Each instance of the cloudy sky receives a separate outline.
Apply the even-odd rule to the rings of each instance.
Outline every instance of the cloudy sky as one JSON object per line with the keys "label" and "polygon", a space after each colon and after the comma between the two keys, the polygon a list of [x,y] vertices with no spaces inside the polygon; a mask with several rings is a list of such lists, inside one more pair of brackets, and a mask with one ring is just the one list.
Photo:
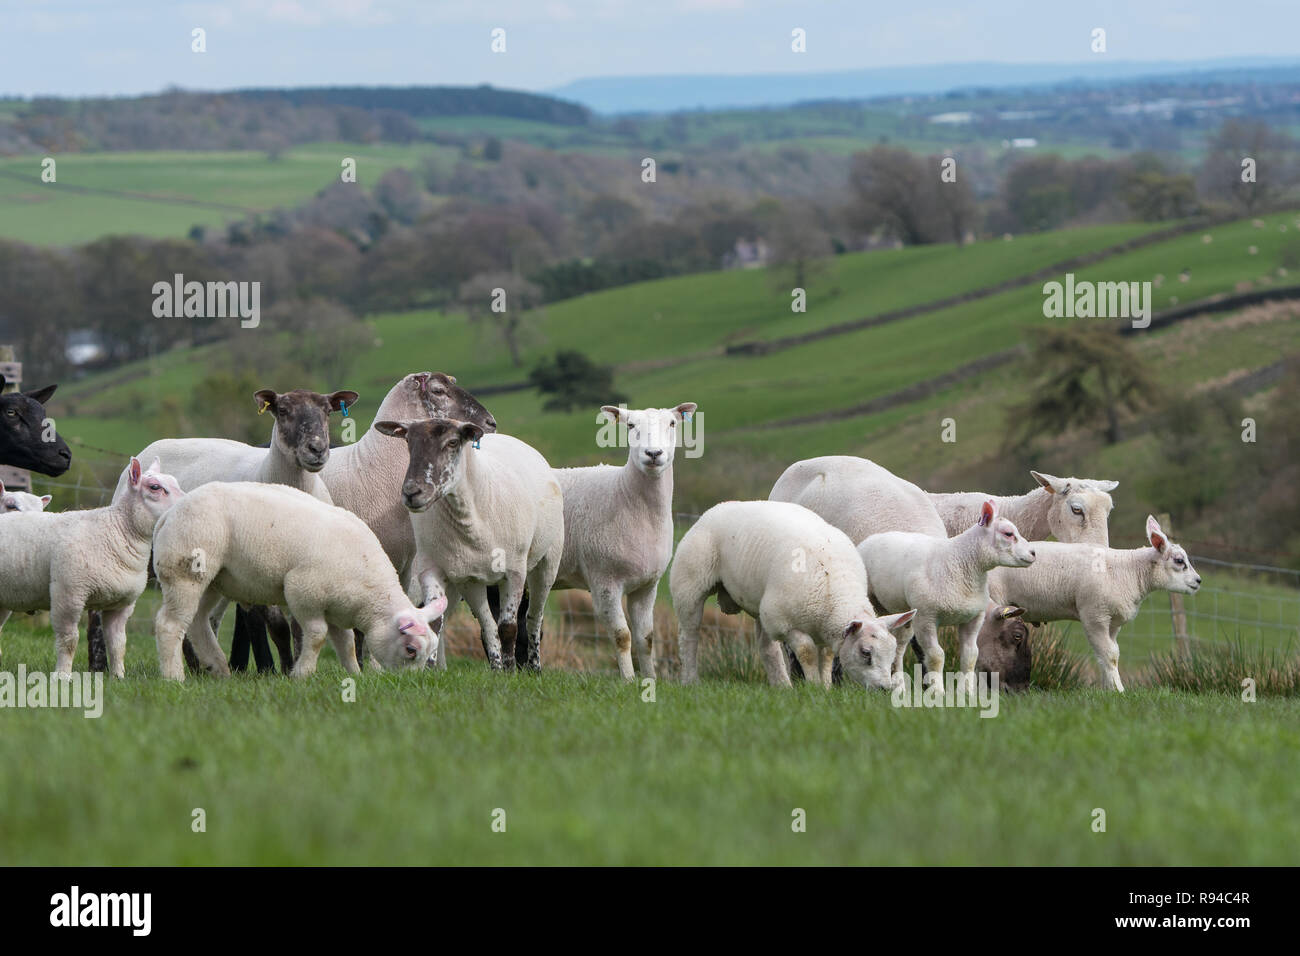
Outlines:
{"label": "cloudy sky", "polygon": [[[1021,63],[1086,61],[1091,29],[1105,27],[1110,56],[1123,60],[1184,61],[1256,55],[1300,57],[1300,0],[1098,0],[1086,4],[1063,0],[842,0],[366,0],[0,0],[0,94],[116,94],[155,91],[170,85],[202,90],[251,86],[477,84],[543,91],[580,77],[641,74],[809,72],[970,61]],[[807,30],[807,54],[792,55],[789,35],[795,26]],[[490,30],[505,28],[507,53],[490,52]],[[191,30],[206,29],[207,53],[191,53]]]}

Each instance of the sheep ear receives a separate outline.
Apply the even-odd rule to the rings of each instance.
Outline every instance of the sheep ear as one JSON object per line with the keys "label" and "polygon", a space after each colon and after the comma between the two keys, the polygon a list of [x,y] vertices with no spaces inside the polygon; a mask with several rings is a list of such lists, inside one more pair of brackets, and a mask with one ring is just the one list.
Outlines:
{"label": "sheep ear", "polygon": [[1118,480],[1101,480],[1094,483],[1097,491],[1108,492],[1113,491],[1118,485]]}
{"label": "sheep ear", "polygon": [[460,425],[458,431],[462,438],[467,441],[477,441],[484,435],[484,430],[476,424],[467,422]]}
{"label": "sheep ear", "polygon": [[40,500],[41,500],[43,505],[48,506],[52,500],[52,495],[43,495]]}
{"label": "sheep ear", "polygon": [[155,458],[149,467],[146,471],[148,473],[161,474],[161,466],[159,458]]}
{"label": "sheep ear", "polygon": [[352,408],[359,398],[359,394],[354,391],[346,390],[333,392],[329,397],[329,403],[332,411],[338,411],[343,407]]}
{"label": "sheep ear", "polygon": [[997,617],[1001,620],[1022,616],[1025,612],[1025,608],[1014,606],[1004,606],[999,609]]}
{"label": "sheep ear", "polygon": [[0,481],[0,495],[4,494],[5,493],[5,489],[2,481]]}
{"label": "sheep ear", "polygon": [[[26,397],[31,398],[43,406],[53,395],[58,386],[57,384],[44,387],[43,388],[24,393]],[[0,388],[4,387],[0,384]]]}
{"label": "sheep ear", "polygon": [[623,417],[625,410],[620,407],[614,406],[606,405],[601,407],[601,412],[605,413],[613,422],[617,422]]}
{"label": "sheep ear", "polygon": [[856,619],[852,621],[845,627],[843,636],[847,639],[858,633],[863,628],[863,621]]}
{"label": "sheep ear", "polygon": [[986,527],[990,525],[994,518],[996,513],[996,508],[995,503],[991,500],[986,500],[982,506],[978,522],[979,527]]}
{"label": "sheep ear", "polygon": [[440,596],[419,610],[423,611],[426,622],[431,625],[446,614],[448,609],[448,603],[445,596]]}
{"label": "sheep ear", "polygon": [[1030,473],[1038,484],[1050,493],[1056,493],[1061,490],[1062,481],[1058,478],[1031,470]]}
{"label": "sheep ear", "polygon": [[911,622],[917,613],[915,609],[910,610],[900,613],[879,618],[878,622],[887,629],[893,631],[900,629]]}
{"label": "sheep ear", "polygon": [[261,389],[255,393],[254,397],[258,408],[259,414],[268,410],[275,416],[276,408],[277,393],[272,389]]}
{"label": "sheep ear", "polygon": [[1146,526],[1147,535],[1151,545],[1161,554],[1165,552],[1168,546],[1167,537],[1154,517],[1148,514]]}
{"label": "sheep ear", "polygon": [[374,429],[382,434],[396,438],[406,438],[408,431],[406,424],[391,421],[380,421],[373,424]]}
{"label": "sheep ear", "polygon": [[137,457],[131,457],[129,467],[129,476],[130,484],[133,488],[138,486],[141,478],[141,464]]}
{"label": "sheep ear", "polygon": [[690,402],[685,402],[676,406],[675,410],[683,420],[694,414],[698,407],[696,403]]}

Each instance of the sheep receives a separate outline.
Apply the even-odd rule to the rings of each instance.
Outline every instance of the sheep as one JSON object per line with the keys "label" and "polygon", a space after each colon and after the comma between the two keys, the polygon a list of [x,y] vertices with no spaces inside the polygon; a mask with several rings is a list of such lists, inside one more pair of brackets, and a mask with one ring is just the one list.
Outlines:
{"label": "sheep", "polygon": [[[696,403],[686,401],[672,408],[629,409],[606,405],[600,414],[626,431],[627,459],[622,466],[605,465],[554,469],[564,496],[565,547],[554,589],[583,589],[591,592],[596,620],[615,638],[620,676],[627,681],[635,678],[631,648],[635,645],[642,677],[656,677],[653,642],[654,605],[660,580],[671,562],[674,534],[672,506],[674,457],[686,423],[697,410]],[[622,599],[627,598],[626,617]]]}
{"label": "sheep", "polygon": [[189,494],[160,521],[154,535],[154,569],[164,597],[155,619],[155,633],[162,677],[183,682],[182,636],[197,622],[193,645],[202,663],[215,675],[226,676],[230,673],[208,616],[215,605],[224,599],[252,605],[285,606],[304,629],[303,648],[290,674],[297,679],[314,674],[320,652],[328,636],[348,673],[359,672],[350,629],[360,627],[368,634],[371,652],[383,666],[394,669],[422,664],[436,650],[437,636],[428,625],[445,611],[444,602],[434,601],[422,610],[413,606],[376,537],[359,517],[299,490],[280,485],[248,482],[209,482]]}
{"label": "sheep", "polygon": [[929,497],[943,520],[948,535],[960,534],[975,521],[983,502],[990,497],[994,499],[1002,515],[1013,522],[1028,540],[1042,540],[1052,536],[1063,542],[1084,542],[1109,547],[1108,518],[1114,504],[1109,494],[1118,485],[1117,481],[1057,477],[1032,471],[1031,475],[1040,486],[1023,495],[1003,497],[974,493],[930,493]]}
{"label": "sheep", "polygon": [[0,516],[10,513],[25,512],[42,512],[52,499],[51,495],[37,496],[21,491],[6,491],[2,481],[0,484]]}
{"label": "sheep", "polygon": [[105,508],[55,513],[15,513],[0,521],[0,629],[13,611],[49,610],[55,635],[56,671],[69,676],[78,639],[80,615],[85,608],[104,612],[108,665],[113,677],[123,678],[127,620],[146,585],[150,544],[156,521],[185,496],[174,476],[163,474],[157,459],[144,471],[138,458],[132,458],[125,471],[126,493]]}
{"label": "sheep", "polygon": [[892,632],[906,627],[915,615],[914,609],[877,619],[869,603],[866,571],[847,535],[807,509],[791,503],[767,501],[728,501],[709,508],[681,539],[670,572],[670,589],[679,624],[679,647],[682,682],[697,682],[699,630],[705,599],[715,593],[725,614],[743,610],[756,619],[764,663],[771,686],[791,686],[779,641],[790,644],[809,678],[830,687],[833,657],[838,653],[846,677],[869,688],[891,690],[897,682],[891,672],[899,643]]}
{"label": "sheep", "polygon": [[1123,692],[1118,666],[1119,652],[1117,637],[1121,626],[1134,619],[1145,597],[1157,589],[1194,595],[1202,582],[1185,550],[1168,539],[1153,516],[1146,517],[1147,548],[1119,550],[1080,543],[1031,541],[1037,556],[1033,566],[1020,571],[993,570],[988,578],[992,600],[1025,608],[1024,620],[1035,623],[1062,620],[1080,620],[1094,652],[1103,687]]}
{"label": "sheep", "polygon": [[[486,435],[476,423],[442,419],[403,422],[381,421],[374,426],[383,434],[407,441],[410,462],[402,488],[402,500],[409,512],[417,549],[411,572],[427,606],[434,597],[445,598],[444,607],[454,607],[463,594],[480,626],[482,643],[492,670],[513,669],[516,662],[517,612],[526,582],[532,596],[526,625],[529,667],[540,669],[540,628],[546,600],[559,568],[565,534],[562,490],[545,458],[532,447],[506,434]],[[485,589],[494,583],[502,586],[499,619],[493,620]]]}
{"label": "sheep", "polygon": [[947,538],[948,532],[925,491],[871,461],[853,456],[825,456],[797,462],[786,469],[772,488],[768,500],[792,502],[805,506],[848,535],[853,542],[860,542],[873,534],[890,531],[905,531]]}
{"label": "sheep", "polygon": [[46,415],[44,407],[58,386],[51,385],[24,393],[15,392],[3,393],[7,383],[4,375],[0,375],[0,464],[29,470],[51,477],[56,477],[65,473],[71,465],[71,453],[63,439],[56,433]]}
{"label": "sheep", "polygon": [[[957,625],[960,650],[960,669],[973,691],[979,636],[989,601],[988,574],[993,567],[1026,568],[1035,561],[1035,551],[1011,522],[1000,516],[993,499],[984,503],[977,521],[961,534],[951,538],[908,532],[885,532],[869,536],[856,546],[866,571],[872,602],[885,611],[896,612],[909,608],[917,609],[913,627],[922,651],[928,679],[942,680],[944,653],[938,642],[938,626]],[[895,666],[901,674],[904,646],[899,646]]]}

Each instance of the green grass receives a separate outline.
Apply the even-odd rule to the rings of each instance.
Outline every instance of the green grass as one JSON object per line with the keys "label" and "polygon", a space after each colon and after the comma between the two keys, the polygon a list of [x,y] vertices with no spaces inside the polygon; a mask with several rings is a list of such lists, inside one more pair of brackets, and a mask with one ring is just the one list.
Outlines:
{"label": "green grass", "polygon": [[[1294,751],[1300,744],[1300,702],[1141,690],[1114,697],[1093,691],[1003,696],[996,719],[981,719],[974,710],[894,710],[886,697],[848,688],[775,691],[760,684],[710,681],[689,689],[661,680],[653,704],[615,679],[567,673],[495,676],[478,663],[454,660],[448,673],[362,674],[354,703],[342,702],[341,673],[328,651],[320,674],[301,684],[280,678],[192,679],[181,687],[146,677],[151,641],[135,639],[126,681],[110,683],[102,719],[56,710],[5,710],[0,745],[0,864],[976,864],[1199,865],[1286,864],[1300,835],[1300,823],[1289,809]],[[49,632],[5,634],[5,667],[51,665]],[[1106,833],[1091,831],[1094,807],[1107,813]],[[794,809],[807,812],[806,833],[791,832]],[[193,809],[206,812],[206,833],[191,832]],[[490,828],[497,807],[506,811],[506,833]]]}

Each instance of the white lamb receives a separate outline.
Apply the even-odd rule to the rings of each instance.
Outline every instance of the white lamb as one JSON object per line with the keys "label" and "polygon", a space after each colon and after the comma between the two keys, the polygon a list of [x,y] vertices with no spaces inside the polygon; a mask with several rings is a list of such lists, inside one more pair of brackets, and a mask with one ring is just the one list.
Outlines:
{"label": "white lamb", "polygon": [[1124,690],[1118,668],[1119,652],[1117,638],[1120,627],[1135,618],[1144,599],[1157,589],[1194,595],[1202,582],[1184,549],[1169,540],[1153,516],[1147,516],[1146,533],[1152,547],[1120,550],[1079,543],[1032,541],[1037,557],[1032,567],[1017,571],[993,570],[989,578],[992,600],[1025,608],[1024,620],[1035,623],[1059,620],[1080,620],[1094,652],[1103,686],[1118,691]]}
{"label": "white lamb", "polygon": [[1031,475],[1041,486],[1023,495],[1001,497],[976,493],[930,493],[929,497],[939,513],[949,535],[960,534],[976,520],[984,501],[991,497],[996,503],[1000,514],[1013,522],[1025,537],[1034,542],[1053,536],[1061,542],[1086,542],[1108,547],[1108,517],[1114,505],[1109,492],[1118,486],[1118,481],[1057,477],[1032,471]]}
{"label": "white lamb", "polygon": [[845,534],[800,505],[770,501],[731,501],[712,506],[687,532],[678,546],[670,574],[670,587],[678,621],[682,681],[689,684],[697,681],[699,629],[706,598],[716,593],[720,609],[729,614],[743,610],[757,620],[762,655],[771,685],[791,685],[779,641],[790,644],[807,677],[830,687],[834,657],[838,654],[846,677],[869,688],[890,689],[896,684],[891,672],[899,644],[893,633],[912,621],[914,610],[877,619],[868,600],[867,574],[851,540]]}
{"label": "white lamb", "polygon": [[27,512],[42,512],[52,499],[51,495],[36,496],[26,492],[18,491],[7,491],[0,481],[0,516],[10,513]]}
{"label": "white lamb", "polygon": [[127,491],[109,507],[56,513],[15,513],[0,521],[0,629],[13,611],[49,610],[55,635],[56,671],[69,675],[79,637],[79,621],[84,608],[103,612],[110,674],[123,678],[127,620],[146,585],[151,540],[156,521],[185,496],[174,477],[162,473],[160,464],[156,459],[146,472],[133,457],[124,474]]}
{"label": "white lamb", "polygon": [[[960,645],[960,668],[972,688],[978,653],[978,640],[989,602],[988,573],[994,568],[1026,568],[1036,560],[1033,547],[1021,537],[1015,525],[1000,515],[992,499],[985,501],[977,521],[961,534],[951,538],[908,532],[888,532],[872,535],[858,544],[857,550],[865,566],[873,603],[887,612],[916,608],[913,626],[924,655],[927,679],[941,681],[944,653],[938,642],[938,626],[957,625]],[[905,645],[900,642],[894,666],[901,675]]]}
{"label": "white lamb", "polygon": [[808,508],[858,542],[874,534],[890,531],[903,531],[945,537],[949,535],[928,495],[920,488],[867,459],[850,456],[825,456],[797,462],[786,469],[773,487],[768,500],[792,502]]}
{"label": "white lamb", "polygon": [[299,490],[273,484],[211,482],[195,490],[160,520],[154,536],[154,569],[164,597],[154,623],[161,671],[164,678],[184,681],[181,637],[197,623],[191,639],[199,658],[211,672],[225,677],[230,672],[209,620],[211,610],[223,598],[245,604],[286,607],[304,630],[303,649],[291,672],[295,678],[314,674],[320,652],[328,636],[347,672],[359,672],[351,629],[364,629],[372,655],[388,668],[422,665],[436,649],[437,636],[427,625],[445,612],[445,604],[436,600],[424,609],[415,609],[372,531],[353,513],[324,503]]}
{"label": "white lamb", "polygon": [[[478,424],[446,419],[375,423],[381,433],[407,441],[410,462],[401,492],[417,542],[411,577],[418,583],[426,607],[433,599],[446,597],[445,607],[454,607],[462,594],[479,623],[484,651],[493,670],[514,669],[518,610],[526,584],[531,598],[526,625],[529,665],[540,669],[540,630],[546,600],[557,573],[564,545],[564,509],[561,488],[544,457],[532,447],[508,435],[486,434]],[[493,620],[487,596],[488,585],[500,584],[499,620]]]}
{"label": "white lamb", "polygon": [[[672,505],[674,455],[697,405],[687,401],[673,408],[629,409],[604,405],[600,411],[618,426],[620,436],[626,428],[627,460],[622,466],[606,465],[554,469],[564,495],[565,547],[554,589],[581,588],[591,592],[596,620],[615,638],[620,675],[626,680],[634,679],[632,648],[635,644],[642,677],[655,677],[653,638],[654,608],[659,582],[672,560],[674,533]],[[628,601],[626,618],[623,605],[624,595]]]}

